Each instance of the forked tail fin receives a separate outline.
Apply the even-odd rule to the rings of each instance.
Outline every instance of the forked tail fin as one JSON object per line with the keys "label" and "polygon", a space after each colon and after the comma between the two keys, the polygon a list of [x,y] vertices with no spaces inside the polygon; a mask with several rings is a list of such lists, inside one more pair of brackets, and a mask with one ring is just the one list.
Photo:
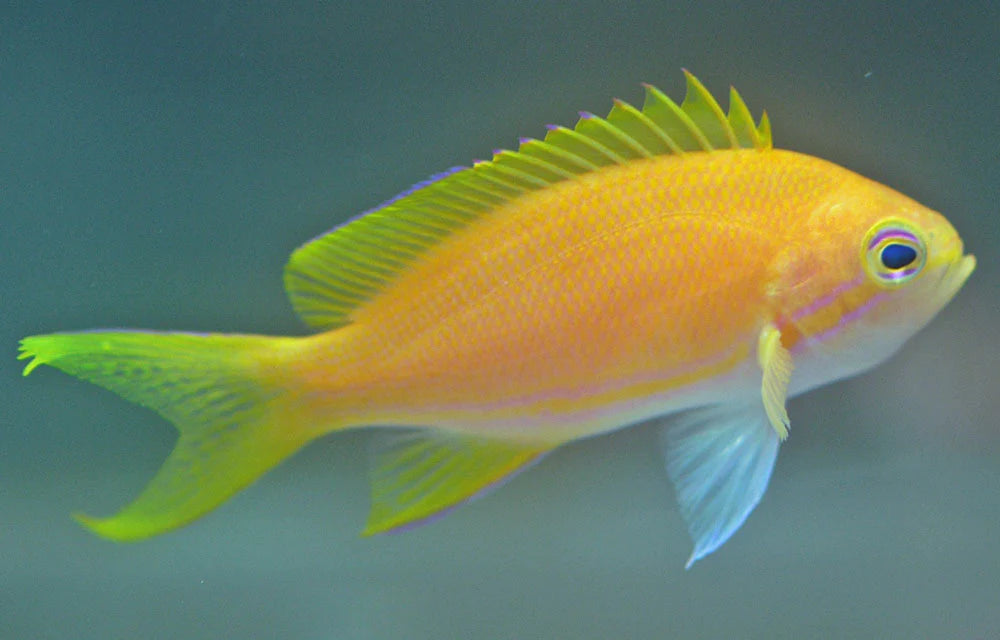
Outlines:
{"label": "forked tail fin", "polygon": [[105,519],[76,515],[79,521],[103,537],[121,541],[141,539],[179,527],[208,512],[300,448],[318,433],[308,429],[293,392],[283,386],[289,382],[281,347],[296,339],[257,336],[119,331],[96,331],[33,336],[21,340],[19,359],[30,358],[24,376],[43,363],[106,388],[131,401],[150,408],[175,424],[180,434],[176,446],[145,490],[130,504],[113,516]]}

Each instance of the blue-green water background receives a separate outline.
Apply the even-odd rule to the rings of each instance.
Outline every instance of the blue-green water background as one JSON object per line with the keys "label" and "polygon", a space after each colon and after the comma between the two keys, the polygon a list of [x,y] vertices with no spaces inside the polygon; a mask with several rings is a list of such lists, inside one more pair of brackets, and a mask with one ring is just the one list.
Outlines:
{"label": "blue-green water background", "polygon": [[[14,3],[0,9],[0,386],[0,638],[715,638],[1000,637],[1000,388],[995,377],[1000,359],[1000,127],[1000,13],[996,3],[805,3],[633,2],[498,3],[479,1],[433,3]],[[715,94],[737,85],[755,113],[768,108],[778,145],[826,157],[895,187],[948,215],[979,259],[979,269],[957,299],[895,359],[871,373],[792,401],[793,435],[783,448],[768,494],[746,525],[722,550],[684,572],[690,545],[661,465],[654,428],[645,426],[566,447],[497,493],[406,535],[359,538],[367,507],[364,433],[345,434],[319,441],[196,525],[143,543],[117,546],[92,536],[69,520],[71,510],[108,514],[132,498],[170,450],[174,430],[153,414],[49,369],[23,380],[14,358],[17,338],[37,332],[107,326],[301,333],[281,288],[281,265],[298,244],[432,173],[544,132],[545,122],[573,124],[577,108],[606,113],[612,96],[641,102],[640,81],[654,82],[675,97],[682,93],[681,66],[694,70]]]}

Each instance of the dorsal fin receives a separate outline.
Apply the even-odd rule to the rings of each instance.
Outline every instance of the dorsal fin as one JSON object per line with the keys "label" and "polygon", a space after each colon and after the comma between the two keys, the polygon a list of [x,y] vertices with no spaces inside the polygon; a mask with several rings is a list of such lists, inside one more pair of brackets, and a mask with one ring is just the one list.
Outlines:
{"label": "dorsal fin", "polygon": [[584,111],[573,129],[551,125],[543,140],[523,138],[517,151],[497,150],[490,161],[478,162],[471,167],[458,167],[417,185],[380,206],[307,243],[293,253],[285,269],[284,282],[293,307],[306,323],[317,329],[330,329],[349,324],[351,312],[375,295],[424,252],[445,237],[522,194],[607,166],[659,155],[738,148],[771,149],[770,124],[765,113],[757,125],[736,90],[731,88],[728,116],[695,76],[684,70],[687,82],[686,97],[679,106],[652,85],[645,85],[645,100],[641,111],[617,99],[606,119]]}

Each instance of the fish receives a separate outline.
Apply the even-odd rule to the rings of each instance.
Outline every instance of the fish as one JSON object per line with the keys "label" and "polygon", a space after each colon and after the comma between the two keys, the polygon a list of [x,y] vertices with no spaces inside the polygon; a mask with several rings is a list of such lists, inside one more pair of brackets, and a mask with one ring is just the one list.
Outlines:
{"label": "fish", "polygon": [[178,441],[157,473],[137,498],[110,517],[74,516],[98,536],[121,542],[144,539],[193,522],[318,437],[350,429],[372,430],[371,503],[364,536],[405,529],[427,522],[493,490],[562,445],[648,421],[659,420],[663,460],[694,547],[686,567],[717,549],[739,529],[766,491],[780,445],[790,433],[787,398],[867,370],[889,358],[956,295],[976,266],[947,218],[888,187],[817,157],[774,147],[767,112],[755,120],[739,93],[730,87],[728,111],[685,69],[686,93],[680,105],[648,84],[641,109],[617,99],[606,118],[584,111],[574,127],[549,125],[542,138],[521,138],[516,150],[496,149],[489,160],[449,169],[295,249],[283,272],[290,304],[312,332],[300,337],[107,329],[34,335],[19,342],[25,377],[42,364],[95,384],[154,411],[177,427]]}

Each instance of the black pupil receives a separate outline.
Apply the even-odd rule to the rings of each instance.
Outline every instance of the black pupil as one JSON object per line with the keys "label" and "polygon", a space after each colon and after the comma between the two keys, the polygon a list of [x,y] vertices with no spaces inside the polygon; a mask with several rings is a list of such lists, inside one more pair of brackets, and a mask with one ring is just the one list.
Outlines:
{"label": "black pupil", "polygon": [[881,253],[881,261],[886,268],[895,270],[903,268],[915,261],[917,257],[917,253],[915,249],[907,245],[894,243],[884,247]]}

